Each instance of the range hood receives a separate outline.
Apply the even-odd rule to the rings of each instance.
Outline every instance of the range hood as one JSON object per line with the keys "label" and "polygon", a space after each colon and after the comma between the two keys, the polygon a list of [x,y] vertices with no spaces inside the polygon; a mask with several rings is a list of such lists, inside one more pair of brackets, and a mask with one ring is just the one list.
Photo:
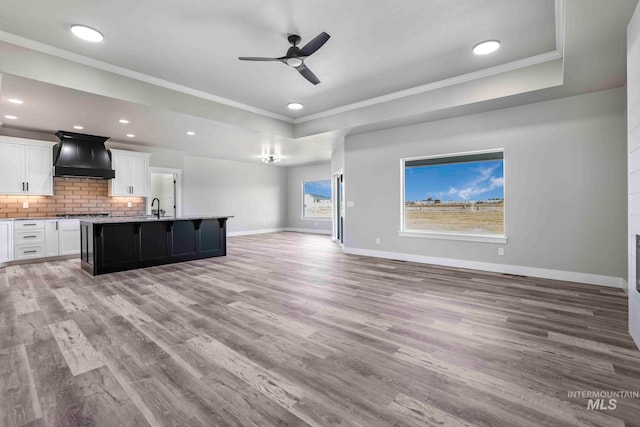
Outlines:
{"label": "range hood", "polygon": [[115,176],[115,172],[112,168],[112,161],[111,152],[106,148],[104,144],[109,138],[105,137],[62,131],[54,133],[61,141],[53,147],[53,175],[60,177],[78,177],[102,179],[113,179]]}

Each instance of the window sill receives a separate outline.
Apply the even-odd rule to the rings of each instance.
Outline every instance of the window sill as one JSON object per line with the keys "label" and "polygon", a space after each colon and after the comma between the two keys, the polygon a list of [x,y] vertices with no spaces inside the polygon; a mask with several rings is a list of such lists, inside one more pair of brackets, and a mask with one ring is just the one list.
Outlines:
{"label": "window sill", "polygon": [[507,236],[495,235],[468,235],[464,234],[442,233],[411,231],[401,231],[397,234],[401,237],[422,238],[426,239],[447,240],[467,241],[489,243],[497,243],[506,244],[508,240]]}

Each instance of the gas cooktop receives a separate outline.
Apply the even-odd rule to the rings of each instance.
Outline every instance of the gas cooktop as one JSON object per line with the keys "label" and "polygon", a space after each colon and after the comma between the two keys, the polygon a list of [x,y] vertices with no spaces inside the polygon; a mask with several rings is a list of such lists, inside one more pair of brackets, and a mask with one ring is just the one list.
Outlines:
{"label": "gas cooktop", "polygon": [[56,216],[64,218],[79,217],[106,217],[110,216],[110,213],[64,213]]}

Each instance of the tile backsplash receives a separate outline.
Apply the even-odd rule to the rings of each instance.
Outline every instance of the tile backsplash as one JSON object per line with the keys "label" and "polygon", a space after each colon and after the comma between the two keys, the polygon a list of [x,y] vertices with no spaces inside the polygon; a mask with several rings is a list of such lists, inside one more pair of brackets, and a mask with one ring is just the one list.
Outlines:
{"label": "tile backsplash", "polygon": [[[54,177],[53,188],[54,196],[0,195],[0,218],[41,217],[49,217],[67,214],[102,213],[106,212],[112,215],[141,215],[145,213],[146,199],[141,197],[108,197],[108,181],[95,179]],[[29,208],[23,208],[24,201],[29,204]],[[131,208],[127,206],[131,201]]]}

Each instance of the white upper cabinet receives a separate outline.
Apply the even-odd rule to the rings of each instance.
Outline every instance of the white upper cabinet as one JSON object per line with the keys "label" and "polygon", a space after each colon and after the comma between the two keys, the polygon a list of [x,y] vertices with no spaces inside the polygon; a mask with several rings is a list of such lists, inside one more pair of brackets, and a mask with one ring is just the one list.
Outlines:
{"label": "white upper cabinet", "polygon": [[112,166],[115,171],[115,178],[109,181],[109,196],[142,197],[148,197],[149,181],[149,160],[150,154],[112,149]]}
{"label": "white upper cabinet", "polygon": [[115,171],[115,178],[109,181],[109,195],[114,196],[118,196],[122,195],[126,196],[130,196],[130,157],[114,154],[112,149],[112,166]]}
{"label": "white upper cabinet", "polygon": [[47,195],[53,195],[52,176],[52,142],[28,140],[17,138],[0,136],[0,194]]}

